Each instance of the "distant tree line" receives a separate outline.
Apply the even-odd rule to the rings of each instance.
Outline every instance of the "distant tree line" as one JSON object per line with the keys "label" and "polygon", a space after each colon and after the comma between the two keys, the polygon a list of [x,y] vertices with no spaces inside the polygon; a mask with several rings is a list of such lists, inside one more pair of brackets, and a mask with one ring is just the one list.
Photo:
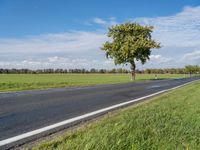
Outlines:
{"label": "distant tree line", "polygon": [[[69,73],[103,73],[125,73],[123,74],[131,73],[131,71],[123,68],[119,68],[115,69],[115,68],[108,70],[110,69],[97,69],[93,68],[89,70],[87,69],[40,69],[36,70],[26,69],[0,69],[0,74],[51,74],[60,73],[64,74]],[[136,70],[136,73],[141,74],[196,74],[200,73],[200,66],[194,65],[189,65],[182,68],[174,68],[156,69],[150,69],[140,70]]]}
{"label": "distant tree line", "polygon": [[35,70],[27,69],[0,69],[0,74],[48,74],[53,73],[51,74],[58,73],[129,73],[130,71],[126,69],[121,68],[115,69],[116,68],[112,69],[108,70],[109,69],[97,69],[93,68],[89,70],[87,69],[39,69]]}
{"label": "distant tree line", "polygon": [[173,68],[157,69],[146,69],[141,71],[137,70],[137,73],[150,74],[199,74],[200,72],[200,66],[194,65],[189,65],[187,66],[183,67],[185,68]]}

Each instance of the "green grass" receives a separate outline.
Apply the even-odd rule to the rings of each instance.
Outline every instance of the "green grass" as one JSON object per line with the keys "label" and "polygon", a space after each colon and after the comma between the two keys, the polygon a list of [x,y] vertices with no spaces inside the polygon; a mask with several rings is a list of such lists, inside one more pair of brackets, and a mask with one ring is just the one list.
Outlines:
{"label": "green grass", "polygon": [[200,149],[200,96],[199,98],[200,90],[200,82],[193,84],[155,98],[148,102],[141,104],[136,107],[131,107],[127,109],[123,109],[118,111],[113,114],[112,113],[106,116],[98,122],[84,126],[76,131],[70,131],[63,136],[57,138],[52,141],[47,141],[33,148],[35,150],[49,150],[53,149],[60,150],[121,150],[147,150],[151,149],[166,150],[173,150],[178,149],[182,150],[187,148],[194,150]]}
{"label": "green grass", "polygon": [[[22,90],[41,89],[57,87],[63,87],[80,86],[95,85],[100,84],[121,83],[130,82],[130,75],[126,74],[0,74],[0,91],[17,91]],[[184,75],[171,74],[161,74],[163,75],[158,75],[158,78],[171,78],[184,77]],[[154,79],[154,75],[137,75],[137,80]]]}

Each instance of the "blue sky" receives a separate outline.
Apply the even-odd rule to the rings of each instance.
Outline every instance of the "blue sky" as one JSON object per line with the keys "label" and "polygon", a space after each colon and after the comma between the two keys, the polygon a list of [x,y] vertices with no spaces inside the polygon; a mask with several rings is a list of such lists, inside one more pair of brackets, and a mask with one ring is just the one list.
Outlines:
{"label": "blue sky", "polygon": [[188,64],[195,64],[199,65],[200,61],[200,8],[198,0],[189,1],[183,0],[170,0],[166,1],[156,0],[140,0],[136,1],[130,0],[86,0],[82,1],[70,0],[0,0],[0,68],[29,68],[33,69],[44,68],[106,68],[110,68],[115,67],[112,61],[105,58],[104,53],[99,48],[107,39],[106,32],[109,26],[128,21],[136,21],[142,24],[152,25],[156,28],[153,36],[156,40],[162,43],[163,47],[159,50],[153,50],[151,60],[143,66],[138,63],[138,69],[151,68],[181,67]]}

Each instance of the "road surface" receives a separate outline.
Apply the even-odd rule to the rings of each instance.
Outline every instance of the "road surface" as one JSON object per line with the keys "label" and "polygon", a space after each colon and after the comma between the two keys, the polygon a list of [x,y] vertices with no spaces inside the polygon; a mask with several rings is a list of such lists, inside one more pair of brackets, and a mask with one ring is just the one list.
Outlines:
{"label": "road surface", "polygon": [[[139,82],[131,83],[117,84],[105,85],[100,85],[88,87],[76,88],[63,88],[43,90],[39,90],[18,92],[4,93],[0,93],[0,142],[6,139],[17,136],[21,134],[35,130],[53,124],[57,123],[61,121],[75,117],[104,108],[138,98],[152,94],[160,91],[178,86],[198,79],[197,77],[192,77],[194,78],[176,79],[160,80]],[[23,142],[28,139],[29,140],[34,137],[29,138],[25,139],[19,141],[8,144],[7,147],[15,145]],[[33,138],[37,138],[44,135],[44,133]],[[48,135],[49,133],[52,131],[48,131]]]}

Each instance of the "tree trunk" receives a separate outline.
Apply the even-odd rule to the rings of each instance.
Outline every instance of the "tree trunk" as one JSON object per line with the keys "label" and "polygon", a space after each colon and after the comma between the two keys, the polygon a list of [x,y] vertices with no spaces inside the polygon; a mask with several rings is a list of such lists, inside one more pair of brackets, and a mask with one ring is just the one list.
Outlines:
{"label": "tree trunk", "polygon": [[132,62],[131,65],[131,78],[132,76],[131,80],[135,80],[136,75],[135,72],[136,67],[135,62]]}

